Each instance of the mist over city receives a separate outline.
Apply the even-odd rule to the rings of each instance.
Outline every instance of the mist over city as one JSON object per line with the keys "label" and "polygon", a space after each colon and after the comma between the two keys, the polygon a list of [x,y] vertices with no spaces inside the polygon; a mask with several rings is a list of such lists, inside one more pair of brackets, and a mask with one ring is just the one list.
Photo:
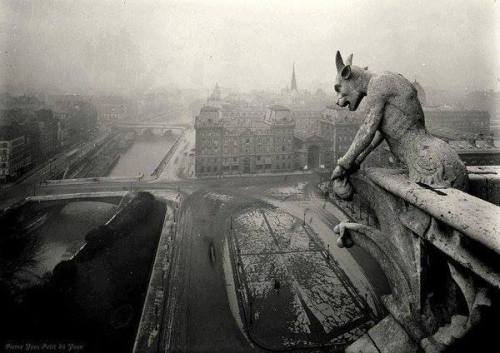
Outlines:
{"label": "mist over city", "polygon": [[461,353],[494,351],[500,310],[500,81],[500,8],[496,0],[465,1],[279,0],[254,1],[232,0],[0,0],[0,352],[229,352]]}
{"label": "mist over city", "polygon": [[330,88],[335,71],[333,56],[336,50],[355,54],[355,62],[378,71],[396,71],[412,79],[416,77],[426,87],[454,91],[499,89],[499,9],[494,1],[426,1],[413,3],[362,1],[265,1],[264,2],[221,1],[2,1],[1,39],[2,49],[2,84],[18,90],[51,90],[55,93],[86,94],[129,94],[161,87],[209,89],[218,81],[223,87],[242,90],[261,89],[278,89],[286,86],[292,62],[296,63],[303,89]]}

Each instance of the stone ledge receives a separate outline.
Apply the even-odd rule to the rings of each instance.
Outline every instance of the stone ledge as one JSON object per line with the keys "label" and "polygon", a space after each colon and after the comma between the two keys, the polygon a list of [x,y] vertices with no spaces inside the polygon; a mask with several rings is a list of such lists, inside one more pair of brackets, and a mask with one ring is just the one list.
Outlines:
{"label": "stone ledge", "polygon": [[442,221],[460,232],[477,241],[500,255],[500,207],[476,197],[456,189],[450,188],[435,189],[431,187],[412,182],[401,171],[379,168],[367,169],[366,174],[373,182],[387,191],[399,197],[427,213],[436,219]]}

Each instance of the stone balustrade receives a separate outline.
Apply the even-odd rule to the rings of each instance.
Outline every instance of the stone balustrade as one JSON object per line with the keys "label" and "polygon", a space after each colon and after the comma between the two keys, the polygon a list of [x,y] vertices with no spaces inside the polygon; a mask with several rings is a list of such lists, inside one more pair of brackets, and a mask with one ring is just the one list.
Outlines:
{"label": "stone balustrade", "polygon": [[[363,204],[373,221],[368,223],[359,221],[340,223],[335,229],[340,247],[360,246],[375,258],[388,279],[392,293],[381,298],[389,314],[349,347],[345,352],[441,352],[456,346],[481,323],[485,309],[489,309],[498,295],[500,287],[500,200],[500,169],[492,167],[480,168],[470,168],[470,194],[451,188],[436,189],[424,184],[411,182],[401,171],[384,169],[370,169],[356,173],[350,177],[355,193],[353,202]],[[339,202],[339,207],[346,207],[346,202]]]}

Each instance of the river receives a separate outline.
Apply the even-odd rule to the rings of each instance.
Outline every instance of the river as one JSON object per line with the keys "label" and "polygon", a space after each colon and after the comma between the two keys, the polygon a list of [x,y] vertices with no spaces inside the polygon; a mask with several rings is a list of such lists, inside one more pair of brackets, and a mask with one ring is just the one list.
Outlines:
{"label": "river", "polygon": [[116,205],[103,202],[90,202],[70,202],[60,210],[53,210],[42,217],[43,225],[33,233],[33,237],[40,239],[39,248],[37,259],[37,264],[33,269],[33,273],[38,276],[43,276],[46,272],[51,272],[58,263],[62,261],[71,259],[85,243],[85,235],[92,229],[105,223],[115,211]]}
{"label": "river", "polygon": [[[70,202],[61,209],[52,210],[38,215],[35,221],[36,229],[33,233],[33,237],[40,240],[37,245],[38,249],[36,263],[32,271],[35,276],[28,281],[35,282],[39,278],[52,271],[59,262],[70,259],[85,242],[84,238],[87,232],[97,226],[105,223],[113,213],[115,208],[113,204],[98,202]],[[121,156],[119,160],[110,173],[109,176],[136,176],[142,173],[147,177],[151,174],[175,142],[179,134],[169,133],[164,136],[149,134],[136,136],[133,143]]]}
{"label": "river", "polygon": [[140,135],[136,137],[134,142],[131,147],[124,152],[117,163],[111,171],[109,175],[114,177],[123,176],[136,176],[142,173],[145,176],[150,176],[163,158],[175,142],[178,136],[175,132],[164,136],[160,136],[151,134]]}

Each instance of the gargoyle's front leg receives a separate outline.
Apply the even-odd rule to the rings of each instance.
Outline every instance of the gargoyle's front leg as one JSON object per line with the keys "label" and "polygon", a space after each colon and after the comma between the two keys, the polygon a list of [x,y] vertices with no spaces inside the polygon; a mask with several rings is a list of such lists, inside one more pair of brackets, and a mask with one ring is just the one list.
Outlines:
{"label": "gargoyle's front leg", "polygon": [[380,132],[378,129],[372,141],[368,147],[357,157],[354,163],[354,164],[358,168],[365,159],[373,150],[377,148],[384,139],[384,137]]}
{"label": "gargoyle's front leg", "polygon": [[[369,109],[368,113],[358,131],[346,154],[337,161],[337,165],[341,166],[346,171],[352,168],[353,165],[356,160],[365,150],[369,148],[376,134],[379,125],[383,117],[385,101],[379,99],[372,104],[368,109]],[[372,151],[370,149],[367,154]]]}

